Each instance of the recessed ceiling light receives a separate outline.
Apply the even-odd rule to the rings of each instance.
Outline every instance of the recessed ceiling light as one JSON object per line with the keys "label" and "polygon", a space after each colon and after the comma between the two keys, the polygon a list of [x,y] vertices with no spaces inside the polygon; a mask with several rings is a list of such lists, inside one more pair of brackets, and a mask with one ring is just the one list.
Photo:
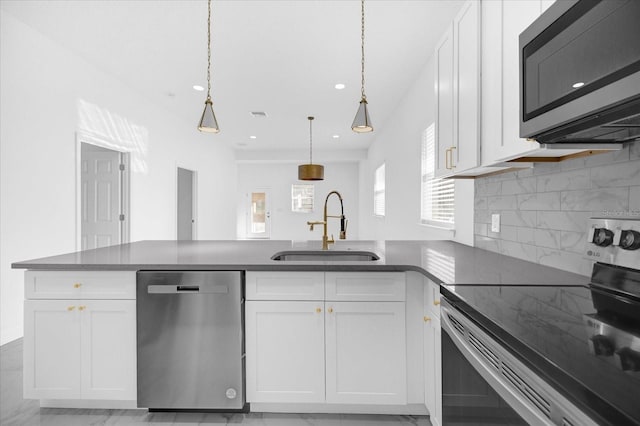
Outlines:
{"label": "recessed ceiling light", "polygon": [[204,87],[199,85],[194,85],[193,88],[194,90],[199,91],[204,91]]}
{"label": "recessed ceiling light", "polygon": [[340,135],[335,134],[332,136],[335,140],[336,139],[340,138]]}
{"label": "recessed ceiling light", "polygon": [[248,137],[251,139],[255,139],[258,137],[254,135],[252,135]]}
{"label": "recessed ceiling light", "polygon": [[578,82],[574,84],[571,86],[574,88],[579,88],[585,85],[585,83],[583,82]]}
{"label": "recessed ceiling light", "polygon": [[335,84],[335,89],[340,90],[344,89],[346,87],[345,84],[341,83]]}

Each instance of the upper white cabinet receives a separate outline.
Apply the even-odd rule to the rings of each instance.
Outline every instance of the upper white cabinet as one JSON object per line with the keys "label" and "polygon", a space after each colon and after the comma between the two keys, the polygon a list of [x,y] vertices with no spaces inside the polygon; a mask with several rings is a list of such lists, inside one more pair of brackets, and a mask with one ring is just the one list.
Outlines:
{"label": "upper white cabinet", "polygon": [[482,2],[482,164],[487,165],[502,159],[539,148],[539,143],[519,138],[519,34],[533,22],[542,13],[542,0],[532,0],[506,1],[500,0],[487,0]]}
{"label": "upper white cabinet", "polygon": [[438,44],[435,51],[436,81],[435,87],[436,107],[436,138],[437,142],[436,167],[436,176],[444,176],[477,166],[480,158],[480,7],[478,1],[468,1],[462,8]]}

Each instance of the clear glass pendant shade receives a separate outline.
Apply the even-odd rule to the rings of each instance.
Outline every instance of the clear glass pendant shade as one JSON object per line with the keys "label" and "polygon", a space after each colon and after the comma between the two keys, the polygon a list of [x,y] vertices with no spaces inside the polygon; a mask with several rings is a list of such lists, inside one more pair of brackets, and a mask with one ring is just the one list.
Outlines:
{"label": "clear glass pendant shade", "polygon": [[205,107],[200,121],[198,126],[198,130],[209,133],[219,133],[220,130],[213,109],[211,100],[207,99],[205,102]]}
{"label": "clear glass pendant shade", "polygon": [[362,98],[356,115],[354,120],[352,124],[352,130],[359,133],[364,133],[373,131],[373,129],[369,115],[368,110],[367,103],[366,99]]}

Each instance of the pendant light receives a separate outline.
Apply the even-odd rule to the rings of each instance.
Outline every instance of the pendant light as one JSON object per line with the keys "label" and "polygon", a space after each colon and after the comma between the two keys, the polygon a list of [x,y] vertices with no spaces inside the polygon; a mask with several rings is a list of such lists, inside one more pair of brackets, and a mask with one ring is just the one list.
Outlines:
{"label": "pendant light", "polygon": [[364,86],[365,77],[364,76],[365,61],[364,50],[365,24],[364,4],[364,0],[361,0],[361,101],[352,125],[352,130],[358,133],[372,132],[373,130],[368,111],[367,103]]}
{"label": "pendant light", "polygon": [[314,119],[313,115],[308,117],[309,123],[310,147],[310,159],[309,164],[298,165],[298,179],[301,180],[311,181],[324,180],[324,166],[322,165],[312,163],[312,122]]}
{"label": "pendant light", "polygon": [[208,55],[207,82],[208,86],[207,93],[207,97],[205,101],[205,107],[198,126],[198,131],[210,133],[218,133],[220,130],[215,115],[210,94],[211,88],[211,0],[208,0],[208,18],[207,23],[208,27],[207,29],[208,41],[207,45]]}

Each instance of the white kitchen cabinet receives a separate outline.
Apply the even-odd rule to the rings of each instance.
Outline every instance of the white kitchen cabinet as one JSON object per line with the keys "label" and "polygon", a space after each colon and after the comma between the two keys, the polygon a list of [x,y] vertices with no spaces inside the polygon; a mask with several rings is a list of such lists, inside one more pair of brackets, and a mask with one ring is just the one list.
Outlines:
{"label": "white kitchen cabinet", "polygon": [[324,300],[324,272],[314,272],[306,271],[298,272],[288,271],[284,272],[280,271],[246,271],[246,300]]}
{"label": "white kitchen cabinet", "polygon": [[39,399],[81,399],[136,400],[136,328],[134,300],[69,300],[26,300],[25,305],[24,371],[24,397]]}
{"label": "white kitchen cabinet", "polygon": [[405,306],[404,302],[326,302],[326,399],[327,403],[358,404],[406,404],[406,373]]}
{"label": "white kitchen cabinet", "polygon": [[454,48],[453,25],[450,25],[436,46],[434,57],[435,59],[435,75],[436,125],[435,130],[436,140],[435,171],[436,176],[441,176],[451,173],[450,154],[454,146],[454,94],[453,90],[454,68]]}
{"label": "white kitchen cabinet", "polygon": [[[260,292],[264,300],[247,300],[245,310],[246,364],[247,401],[253,403],[271,403],[370,404],[386,404],[403,405],[407,403],[407,373],[405,311],[405,273],[345,272],[325,272],[323,283],[323,293],[328,295],[319,301],[293,301],[283,294],[283,301],[271,300],[271,291]],[[247,284],[250,279],[260,281],[263,272],[247,273]],[[315,273],[301,273],[305,280]]]}
{"label": "white kitchen cabinet", "polygon": [[322,403],[325,399],[325,363],[324,302],[268,301],[247,301],[245,311],[246,371],[247,401],[252,402],[291,402]]}
{"label": "white kitchen cabinet", "polygon": [[481,4],[482,36],[481,58],[482,113],[481,124],[481,163],[483,167],[467,172],[471,176],[484,174],[504,168],[530,166],[531,162],[548,160],[544,157],[562,157],[569,156],[593,149],[597,152],[598,147],[592,146],[588,149],[563,149],[563,147],[541,148],[539,143],[520,138],[519,133],[520,118],[519,55],[519,35],[554,2],[550,0],[522,0],[516,1],[494,0],[483,0]]}
{"label": "white kitchen cabinet", "polygon": [[479,1],[467,1],[441,39],[435,50],[436,76],[436,149],[436,176],[444,176],[478,166],[480,158],[480,16]]}
{"label": "white kitchen cabinet", "polygon": [[25,398],[48,400],[81,400],[136,401],[136,334],[135,271],[26,271],[25,276],[25,287],[24,358],[23,377]]}
{"label": "white kitchen cabinet", "polygon": [[424,368],[425,404],[429,412],[432,425],[437,426],[442,426],[442,388],[441,365],[441,356],[440,299],[439,286],[425,278],[424,295],[424,317],[423,340]]}

